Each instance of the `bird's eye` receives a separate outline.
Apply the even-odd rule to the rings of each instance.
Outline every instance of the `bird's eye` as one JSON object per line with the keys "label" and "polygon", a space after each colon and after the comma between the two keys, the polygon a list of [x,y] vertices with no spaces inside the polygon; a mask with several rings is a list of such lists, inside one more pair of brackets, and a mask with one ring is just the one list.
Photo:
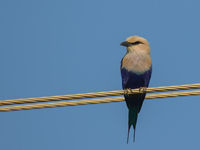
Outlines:
{"label": "bird's eye", "polygon": [[135,42],[130,44],[135,45],[142,44],[142,42],[138,41]]}

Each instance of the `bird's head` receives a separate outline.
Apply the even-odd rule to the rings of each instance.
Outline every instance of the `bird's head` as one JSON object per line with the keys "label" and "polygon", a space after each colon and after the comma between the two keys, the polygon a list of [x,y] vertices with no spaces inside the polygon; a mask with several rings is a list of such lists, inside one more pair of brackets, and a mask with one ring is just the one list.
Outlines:
{"label": "bird's head", "polygon": [[125,40],[127,41],[122,42],[121,45],[127,47],[127,51],[129,52],[138,51],[143,51],[145,53],[150,54],[150,49],[148,41],[144,38],[142,37],[136,36],[133,36],[129,37]]}

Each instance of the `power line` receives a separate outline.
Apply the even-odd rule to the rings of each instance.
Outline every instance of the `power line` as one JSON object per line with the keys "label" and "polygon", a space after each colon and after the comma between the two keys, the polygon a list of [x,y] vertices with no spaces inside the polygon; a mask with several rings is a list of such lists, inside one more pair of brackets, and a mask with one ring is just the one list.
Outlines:
{"label": "power line", "polygon": [[[13,106],[5,107],[0,107],[0,111],[9,111],[26,110],[33,109],[50,108],[57,107],[72,106],[83,105],[94,104],[105,103],[116,102],[120,102],[124,101],[124,97],[115,97],[113,98],[95,99],[88,100],[70,101],[63,102],[47,103],[40,104],[26,105]],[[154,94],[150,94],[145,97],[145,99],[149,99],[164,98],[170,97],[185,96],[196,95],[200,95],[200,91],[187,91],[183,92],[178,92],[168,93]]]}
{"label": "power line", "polygon": [[[62,95],[45,97],[31,98],[12,99],[10,100],[1,100],[0,102],[0,106],[5,105],[23,104],[27,103],[31,103],[48,102],[52,101],[71,100],[76,99],[91,98],[100,97],[115,96],[124,95],[125,91],[123,90],[119,90],[117,91],[109,91],[90,93],[73,94],[67,95]],[[184,90],[193,89],[200,89],[200,83],[195,83],[197,84],[189,84],[172,86],[154,87],[148,88],[144,91],[147,93],[161,92],[172,91]],[[141,92],[140,89],[132,89],[132,93],[129,89],[127,92],[129,92],[126,94],[139,93]]]}
{"label": "power line", "polygon": [[[38,98],[18,99],[12,100],[5,100],[1,101],[1,105],[5,105],[20,104],[28,103],[43,102],[53,101],[60,100],[64,100],[64,97],[69,98],[66,100],[73,99],[89,98],[110,96],[123,95],[126,91],[126,94],[141,93],[141,92],[141,89],[133,89],[135,90],[130,91],[132,90],[123,91],[125,90],[115,91],[102,92],[92,93],[77,94],[69,95],[54,96],[48,97],[41,97],[44,99]],[[102,103],[119,102],[124,101],[124,97],[111,97],[113,98],[93,99],[87,100],[69,101],[50,103],[35,104],[29,105],[23,105],[4,107],[0,107],[0,111],[7,111],[26,110],[32,109],[51,108],[55,107],[74,106],[78,105],[97,104]],[[200,88],[200,84],[198,83],[196,84],[182,85],[174,86],[160,87],[148,88],[144,91],[142,91],[143,92],[151,93],[155,92],[172,91],[181,90],[196,89]],[[145,99],[168,98],[167,97],[187,96],[194,95],[200,95],[200,91],[198,90],[194,91],[174,92],[170,93],[150,94],[145,97]]]}

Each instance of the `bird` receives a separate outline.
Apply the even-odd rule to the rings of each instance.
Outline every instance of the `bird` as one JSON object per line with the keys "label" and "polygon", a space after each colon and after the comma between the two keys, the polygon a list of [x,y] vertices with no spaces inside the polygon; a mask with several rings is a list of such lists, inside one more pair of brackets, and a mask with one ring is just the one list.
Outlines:
{"label": "bird", "polygon": [[[138,115],[140,111],[144,100],[146,95],[145,90],[149,85],[150,80],[152,72],[152,63],[150,53],[150,47],[148,42],[145,38],[138,36],[129,36],[125,41],[120,44],[121,46],[125,46],[127,51],[121,61],[121,66],[120,66],[122,81],[122,88],[126,91],[124,95],[127,107],[129,112],[128,115],[128,129],[127,144],[129,140],[129,134],[131,126],[133,126],[134,132],[133,138],[133,142],[135,142],[135,136],[136,126]],[[143,92],[135,94],[131,93],[132,94],[125,94],[129,91],[127,90],[135,89],[137,88],[142,89],[143,89]]]}

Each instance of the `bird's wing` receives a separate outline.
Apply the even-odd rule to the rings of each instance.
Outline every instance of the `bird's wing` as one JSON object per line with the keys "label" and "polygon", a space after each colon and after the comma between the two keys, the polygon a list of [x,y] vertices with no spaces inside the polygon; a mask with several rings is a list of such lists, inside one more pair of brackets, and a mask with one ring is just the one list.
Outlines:
{"label": "bird's wing", "polygon": [[152,72],[152,65],[149,70],[145,72],[144,83],[145,85],[143,86],[148,87],[149,85],[149,84]]}
{"label": "bird's wing", "polygon": [[128,88],[127,85],[128,82],[130,78],[130,75],[126,69],[122,68],[121,69],[121,73],[122,81],[122,85],[123,89]]}
{"label": "bird's wing", "polygon": [[123,57],[121,61],[121,66],[120,66],[122,81],[122,85],[123,89],[128,88],[127,85],[128,82],[130,78],[130,75],[126,69],[122,68],[122,65],[124,57]]}
{"label": "bird's wing", "polygon": [[[151,67],[146,73],[145,71],[144,83],[144,87],[148,87],[149,85],[150,80],[152,72],[152,65]],[[146,93],[142,93],[140,96],[140,101],[139,108],[139,112],[140,112],[142,105],[146,95]]]}

